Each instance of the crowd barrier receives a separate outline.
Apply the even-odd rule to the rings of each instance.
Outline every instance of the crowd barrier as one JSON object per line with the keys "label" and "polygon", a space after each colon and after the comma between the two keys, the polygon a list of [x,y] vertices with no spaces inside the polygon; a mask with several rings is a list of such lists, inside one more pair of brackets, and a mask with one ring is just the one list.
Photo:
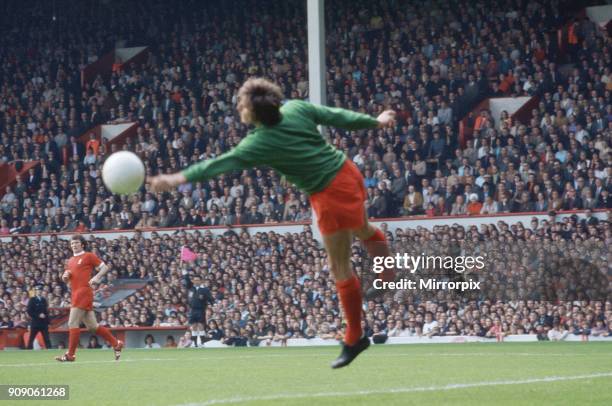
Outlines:
{"label": "crowd barrier", "polygon": [[[537,335],[509,335],[502,338],[486,338],[474,336],[422,336],[390,337],[383,343],[387,345],[404,344],[446,344],[504,342],[538,342]],[[145,336],[152,335],[156,343],[163,347],[168,336],[172,336],[177,343],[188,328],[184,326],[172,326],[170,327],[146,328],[136,327],[110,328],[114,335],[125,342],[127,348],[144,348]],[[7,348],[23,348],[24,337],[28,330],[21,328],[19,329],[0,329],[0,350]],[[324,346],[338,346],[339,340],[315,338],[311,339],[298,338],[286,340],[286,346],[295,347]],[[562,341],[574,342],[585,341],[612,342],[612,337],[584,336],[570,334]],[[50,332],[52,344],[55,348],[59,343],[68,344],[68,329],[55,329]],[[231,348],[220,341],[213,340],[204,343],[203,348]],[[86,329],[81,329],[80,343],[83,348],[87,347],[91,335]],[[280,347],[285,345],[279,341],[264,340],[259,343],[258,347]],[[39,344],[35,342],[35,348],[40,348]]]}
{"label": "crowd barrier", "polygon": [[[464,227],[477,226],[484,224],[497,224],[500,220],[510,225],[521,223],[526,227],[530,227],[531,220],[535,218],[540,221],[548,219],[548,214],[540,212],[531,212],[527,213],[505,213],[494,215],[485,215],[439,216],[435,217],[419,216],[414,216],[395,218],[382,218],[370,219],[371,223],[378,226],[384,222],[387,226],[388,230],[393,232],[399,228],[412,228],[421,227],[431,230],[435,226],[456,224]],[[310,221],[304,222],[259,224],[255,225],[216,226],[181,227],[134,230],[116,230],[89,232],[80,233],[86,237],[91,236],[112,240],[121,237],[132,238],[138,231],[146,238],[150,238],[154,231],[159,235],[172,235],[180,230],[191,234],[196,231],[205,232],[209,231],[214,235],[221,235],[230,230],[240,234],[243,230],[251,234],[273,231],[280,234],[291,233],[299,233],[303,231],[304,227],[313,225]],[[49,240],[51,235],[55,235],[61,239],[70,239],[76,232],[60,232],[62,233],[19,234],[0,237],[0,242],[9,242],[16,237],[25,237],[31,239]],[[585,218],[585,210],[557,212],[557,220],[576,215],[580,218]],[[608,210],[604,209],[593,210],[593,216],[601,220],[607,220]]]}
{"label": "crowd barrier", "polygon": [[[128,327],[110,328],[111,332],[119,339],[125,342],[127,347],[132,348],[140,348],[144,346],[145,337],[150,334],[154,337],[155,342],[162,346],[165,344],[167,336],[172,336],[177,342],[188,328],[187,326],[172,326],[170,327],[145,328],[139,327]],[[0,329],[0,350],[7,348],[22,348],[24,345],[24,337],[29,330],[22,328],[16,328],[14,329]],[[60,343],[66,346],[68,342],[68,329],[50,329],[50,338],[53,347],[57,347]],[[86,329],[81,328],[80,343],[83,348],[86,348],[92,335]],[[40,347],[42,340],[38,339],[34,344],[34,347]],[[104,344],[102,339],[98,337],[99,344]]]}
{"label": "crowd barrier", "polygon": [[[500,340],[493,338],[487,338],[472,336],[438,336],[428,337],[424,336],[398,337],[390,337],[383,343],[386,345],[409,344],[448,344],[471,343],[488,343],[501,341],[506,342],[538,342],[537,335],[509,335]],[[320,338],[306,339],[301,338],[299,339],[287,339],[287,346],[296,347],[339,345],[338,341],[334,339],[324,339]],[[564,341],[605,341],[612,342],[612,337],[589,337],[585,339],[580,336],[569,335]],[[204,344],[204,348],[230,348],[219,341],[209,341]],[[266,341],[259,342],[259,347],[279,347],[284,346],[280,341]]]}
{"label": "crowd barrier", "polygon": [[[500,341],[507,342],[538,342],[537,335],[509,335],[499,340],[495,338],[486,338],[474,336],[434,336],[430,337],[422,336],[398,337],[389,337],[384,343],[385,345],[406,344],[431,344],[476,343],[487,343]],[[310,340],[304,339],[291,339],[287,340],[287,346],[297,347],[302,346],[313,346],[338,345],[338,341],[333,339],[327,339],[315,338]],[[612,337],[594,337],[588,336],[586,340],[582,336],[568,335],[564,341],[605,341],[612,342]],[[282,342],[272,342],[264,341],[259,343],[259,347],[264,347],[268,346],[277,347],[282,346]],[[207,342],[204,347],[212,347],[217,348],[226,346],[218,342]]]}

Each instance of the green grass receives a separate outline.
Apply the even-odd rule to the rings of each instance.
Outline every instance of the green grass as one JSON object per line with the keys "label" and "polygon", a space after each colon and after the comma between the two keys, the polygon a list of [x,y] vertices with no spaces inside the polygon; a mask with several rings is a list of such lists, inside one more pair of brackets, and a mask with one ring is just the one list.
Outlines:
{"label": "green grass", "polygon": [[[99,405],[179,405],[183,404],[314,405],[399,405],[476,404],[545,405],[612,404],[612,343],[593,343],[523,343],[451,344],[373,346],[346,369],[330,370],[329,363],[339,353],[339,347],[200,349],[186,350],[126,350],[120,362],[112,362],[112,352],[105,350],[79,350],[76,363],[60,364],[51,359],[61,351],[0,351],[0,384],[70,384],[70,402],[55,401],[50,404]],[[22,401],[18,405],[50,403]]]}

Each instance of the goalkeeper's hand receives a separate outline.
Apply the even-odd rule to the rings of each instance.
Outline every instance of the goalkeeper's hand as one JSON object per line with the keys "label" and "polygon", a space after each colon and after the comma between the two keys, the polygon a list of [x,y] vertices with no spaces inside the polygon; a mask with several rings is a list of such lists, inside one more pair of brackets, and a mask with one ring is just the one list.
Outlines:
{"label": "goalkeeper's hand", "polygon": [[395,125],[395,121],[396,113],[394,110],[385,110],[377,117],[378,125],[379,128],[390,127],[394,125]]}
{"label": "goalkeeper's hand", "polygon": [[178,172],[173,174],[164,174],[148,178],[147,182],[149,185],[149,189],[154,192],[162,192],[169,191],[174,189],[181,184],[186,183],[187,179],[185,177],[181,172]]}

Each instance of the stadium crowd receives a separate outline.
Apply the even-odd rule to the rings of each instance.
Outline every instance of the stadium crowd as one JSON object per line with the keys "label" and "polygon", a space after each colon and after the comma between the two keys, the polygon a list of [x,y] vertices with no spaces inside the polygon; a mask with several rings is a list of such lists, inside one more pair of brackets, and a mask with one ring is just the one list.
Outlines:
{"label": "stadium crowd", "polygon": [[[250,235],[244,230],[229,231],[220,236],[213,236],[210,231],[178,232],[173,235],[152,233],[150,239],[137,232],[132,238],[122,237],[111,240],[90,237],[90,246],[112,269],[102,287],[118,278],[136,278],[149,280],[145,288],[100,313],[100,323],[112,327],[153,326],[184,326],[188,324],[189,306],[184,276],[201,276],[214,298],[206,313],[207,325],[194,324],[188,334],[197,344],[213,338],[234,345],[242,345],[276,341],[285,342],[289,338],[319,338],[336,339],[344,328],[336,294],[323,250],[306,225],[303,232],[282,235],[272,231]],[[484,290],[479,297],[457,296],[451,291],[435,292],[434,300],[413,297],[411,291],[399,290],[382,298],[364,303],[366,333],[384,343],[385,337],[405,336],[463,335],[496,337],[500,334],[538,334],[543,340],[553,328],[568,334],[606,336],[611,333],[612,307],[607,271],[612,260],[609,248],[612,238],[610,222],[590,216],[582,220],[575,218],[534,220],[529,224],[485,224],[480,227],[438,226],[430,231],[422,227],[385,232],[399,252],[408,252],[407,247],[420,252],[427,246],[443,247],[449,243],[457,243],[465,250],[473,241],[488,249],[489,261],[485,270],[489,286],[509,286],[512,280],[523,280],[525,290],[516,289],[511,300],[499,300]],[[53,237],[48,241],[13,237],[12,242],[3,244],[0,250],[2,277],[0,284],[0,327],[27,326],[25,307],[34,284],[42,282],[51,307],[69,306],[70,295],[60,276],[69,252],[68,241]],[[583,292],[582,296],[567,297],[568,288],[559,287],[554,300],[537,289],[538,283],[530,279],[547,258],[565,252],[571,258],[581,258],[593,267],[590,276],[582,265],[578,275],[591,281],[594,274],[604,275],[603,293]],[[368,286],[374,276],[361,245],[354,243],[352,261],[364,284]],[[181,263],[178,256],[182,246],[188,246],[198,255],[195,262]],[[550,283],[556,286],[561,279],[557,278]]]}
{"label": "stadium crowd", "polygon": [[[0,72],[0,161],[34,160],[42,163],[5,190],[0,201],[0,234],[145,228],[150,227],[253,224],[310,220],[309,199],[267,168],[226,175],[167,194],[140,193],[121,198],[108,194],[99,175],[104,158],[119,147],[131,150],[142,156],[149,174],[178,170],[193,162],[217,156],[237,144],[247,132],[235,113],[236,93],[241,82],[250,75],[263,75],[281,83],[288,98],[308,98],[304,11],[291,2],[251,1],[246,8],[236,1],[214,6],[185,1],[174,7],[162,7],[163,2],[113,4],[114,14],[101,3],[95,19],[78,5],[51,21],[44,20],[53,12],[35,1],[33,10],[18,6],[3,15],[15,32],[0,39],[3,66]],[[327,128],[328,138],[363,170],[368,193],[368,214],[374,218],[420,215],[431,216],[610,208],[610,133],[612,126],[611,38],[587,20],[576,22],[577,45],[572,43],[564,55],[554,31],[566,22],[569,2],[519,1],[490,3],[496,13],[465,0],[448,1],[422,8],[412,2],[390,1],[337,3],[327,9],[328,29],[327,92],[329,104],[375,114],[387,105],[397,109],[399,120],[395,129],[350,132]],[[113,46],[120,37],[126,45],[150,45],[150,59],[141,66],[122,66],[106,81],[100,77],[81,88],[79,70]],[[500,96],[539,96],[540,100],[527,123],[514,120],[505,112],[494,118],[486,110],[467,118],[474,135],[460,137],[458,123],[481,99]],[[93,138],[82,144],[75,140],[97,124],[138,121],[137,135],[120,147]],[[60,28],[68,21],[83,22],[78,34]],[[32,33],[26,23],[33,15],[39,23]]]}
{"label": "stadium crowd", "polygon": [[[288,98],[309,98],[303,2],[266,0],[232,1],[214,5],[185,0],[167,8],[162,0],[89,5],[82,1],[65,8],[62,2],[3,3],[2,27],[11,27],[0,38],[0,162],[37,161],[41,164],[0,193],[0,235],[216,225],[238,225],[311,220],[308,198],[267,168],[226,175],[161,195],[143,191],[129,197],[110,196],[99,176],[105,157],[120,147],[141,155],[149,174],[178,170],[193,162],[214,157],[234,147],[247,132],[235,113],[236,93],[243,79],[256,74],[280,82]],[[370,1],[327,1],[327,88],[328,104],[373,114],[390,105],[399,112],[396,129],[351,132],[328,128],[325,135],[363,170],[368,191],[368,214],[374,218],[420,215],[432,216],[611,208],[612,54],[610,37],[587,20],[577,21],[566,51],[557,42],[556,30],[568,21],[573,1],[491,1],[486,8],[467,0],[449,0],[422,7],[416,2],[392,0]],[[182,272],[201,274],[214,295],[214,304],[207,309],[207,326],[195,326],[178,345],[219,338],[234,344],[302,337],[336,338],[343,324],[323,252],[306,226],[302,234],[282,235],[273,232],[251,236],[235,228],[220,238],[205,231],[92,241],[93,248],[113,269],[105,284],[121,277],[150,280],[146,288],[101,313],[101,323],[110,326],[167,326],[188,324],[188,307]],[[366,330],[369,336],[537,334],[543,338],[569,334],[609,335],[612,309],[609,297],[575,302],[551,302],[525,297],[513,301],[445,299],[418,302],[401,294],[365,304]],[[0,327],[27,326],[25,305],[36,283],[42,283],[52,308],[69,306],[70,295],[59,278],[69,251],[67,242],[53,237],[48,242],[16,236],[0,246]],[[516,242],[519,247],[533,240],[562,244],[572,253],[589,247],[599,268],[609,265],[610,222],[593,220],[590,215],[584,224],[571,220],[508,227],[502,223],[464,230],[460,227],[405,230],[389,235],[395,242],[414,245],[428,241]],[[81,87],[80,70],[120,42],[127,46],[149,45],[148,62],[119,68],[106,80],[100,77]],[[536,95],[540,99],[529,120],[520,123],[504,113],[494,118],[489,111],[468,114],[483,97]],[[92,138],[86,143],[76,142],[97,124],[131,122],[138,121],[137,135],[122,147]],[[178,252],[184,244],[199,254],[194,266],[179,263]],[[362,262],[363,251],[356,244],[354,261],[365,281],[372,275]],[[473,134],[461,138],[458,122],[467,115]],[[518,270],[532,264],[515,263]]]}

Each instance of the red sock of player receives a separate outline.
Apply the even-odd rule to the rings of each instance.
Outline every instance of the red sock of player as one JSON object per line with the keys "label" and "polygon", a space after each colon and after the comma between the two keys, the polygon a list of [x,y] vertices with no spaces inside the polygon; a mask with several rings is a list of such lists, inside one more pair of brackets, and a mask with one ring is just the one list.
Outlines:
{"label": "red sock of player", "polygon": [[78,328],[70,328],[69,331],[69,348],[68,353],[69,355],[74,356],[78,346],[79,342],[80,333],[80,329]]}
{"label": "red sock of player", "polygon": [[[368,239],[363,241],[365,247],[368,253],[371,258],[376,257],[385,256],[383,257],[391,256],[390,250],[384,234],[381,230],[377,228],[374,234]],[[379,274],[379,278],[386,282],[394,281],[395,277],[395,271],[390,268],[385,268],[382,273]]]}
{"label": "red sock of player", "polygon": [[100,336],[113,347],[116,347],[118,343],[117,340],[112,334],[108,328],[102,326],[98,326],[96,330],[96,335]]}
{"label": "red sock of player", "polygon": [[359,280],[354,274],[352,277],[346,280],[336,282],[336,285],[347,323],[347,327],[344,339],[345,344],[350,345],[355,345],[361,337],[362,333],[361,322],[362,303],[361,288]]}

